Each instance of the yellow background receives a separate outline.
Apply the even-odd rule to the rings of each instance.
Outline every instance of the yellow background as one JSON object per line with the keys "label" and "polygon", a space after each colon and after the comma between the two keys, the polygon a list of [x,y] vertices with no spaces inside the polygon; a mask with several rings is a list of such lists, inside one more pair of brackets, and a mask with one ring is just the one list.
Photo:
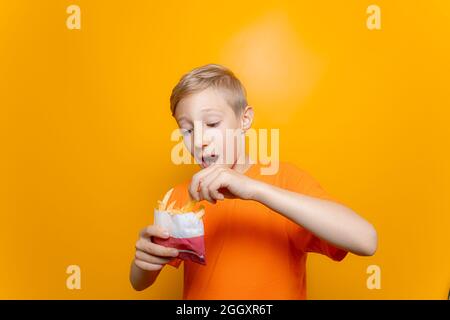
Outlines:
{"label": "yellow background", "polygon": [[[0,1],[0,135],[1,139],[0,264],[0,298],[123,299],[182,298],[182,269],[165,268],[154,287],[143,292],[134,292],[127,279],[138,231],[153,220],[152,209],[158,199],[172,186],[190,176],[197,168],[174,166],[170,161],[170,151],[174,144],[169,138],[176,124],[170,115],[168,101],[171,89],[183,73],[196,66],[212,62],[224,64],[234,70],[247,87],[250,101],[256,112],[256,128],[280,128],[281,158],[294,163],[316,177],[325,189],[375,224],[379,234],[379,249],[375,256],[367,258],[350,256],[339,264],[321,256],[311,254],[308,263],[309,299],[353,298],[358,299],[446,299],[450,286],[449,221],[450,205],[449,108],[450,6],[447,1],[188,1]],[[382,30],[372,32],[366,28],[366,7],[373,3],[381,7]],[[66,267],[72,264],[81,266],[82,290],[66,289]],[[77,3],[81,9],[81,30],[68,30],[66,26],[66,7]],[[381,267],[381,290],[368,290],[366,269],[371,263]]]}

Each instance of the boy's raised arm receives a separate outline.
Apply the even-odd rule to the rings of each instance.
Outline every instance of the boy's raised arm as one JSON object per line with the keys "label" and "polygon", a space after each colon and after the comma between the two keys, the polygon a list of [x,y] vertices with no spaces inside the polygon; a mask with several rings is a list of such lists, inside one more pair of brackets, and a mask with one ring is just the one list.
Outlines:
{"label": "boy's raised arm", "polygon": [[377,248],[377,233],[375,229],[371,224],[349,208],[343,205],[330,201],[308,196],[287,190],[268,184],[258,182],[257,190],[255,193],[254,200],[258,201],[294,222],[310,231],[320,238],[325,240],[336,246],[358,255],[367,256],[373,255]]}
{"label": "boy's raised arm", "polygon": [[221,190],[225,189],[234,197],[257,201],[282,215],[313,233],[320,238],[340,248],[358,255],[369,256],[374,254],[377,248],[377,233],[374,227],[351,209],[335,202],[309,196],[280,188],[276,186],[253,179],[224,166],[218,165],[213,165],[194,175],[189,188],[189,192],[193,198],[199,201],[204,199],[212,203],[225,198]]}

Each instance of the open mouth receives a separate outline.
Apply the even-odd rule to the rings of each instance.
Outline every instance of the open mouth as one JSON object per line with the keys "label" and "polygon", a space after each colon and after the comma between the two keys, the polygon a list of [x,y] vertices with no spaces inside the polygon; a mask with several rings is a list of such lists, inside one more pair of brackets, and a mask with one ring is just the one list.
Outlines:
{"label": "open mouth", "polygon": [[202,156],[202,166],[205,168],[210,166],[216,162],[218,160],[219,156],[214,154],[206,156]]}

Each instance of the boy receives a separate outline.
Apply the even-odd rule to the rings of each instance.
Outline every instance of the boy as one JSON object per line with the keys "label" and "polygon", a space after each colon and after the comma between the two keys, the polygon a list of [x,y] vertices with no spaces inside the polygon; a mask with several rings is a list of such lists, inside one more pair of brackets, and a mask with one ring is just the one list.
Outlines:
{"label": "boy", "polygon": [[[281,162],[277,173],[270,175],[261,175],[259,163],[253,164],[248,155],[235,147],[233,140],[229,139],[220,145],[211,132],[221,133],[224,138],[226,129],[240,130],[242,134],[251,128],[253,117],[253,108],[247,104],[245,89],[232,72],[223,66],[211,64],[195,69],[183,76],[172,92],[170,101],[172,114],[180,127],[187,148],[202,167],[190,180],[175,187],[170,200],[182,205],[192,198],[205,203],[205,214],[203,218],[205,227],[206,266],[185,260],[183,299],[306,299],[306,282],[305,271],[307,252],[318,252],[340,262],[349,251],[358,255],[369,256],[375,253],[377,246],[377,234],[373,226],[350,209],[331,198],[310,175],[290,164]],[[177,257],[178,250],[157,245],[151,241],[152,237],[168,238],[163,229],[151,224],[141,231],[131,269],[130,280],[135,290],[142,290],[153,284],[164,265],[169,264],[178,268],[181,262]]]}

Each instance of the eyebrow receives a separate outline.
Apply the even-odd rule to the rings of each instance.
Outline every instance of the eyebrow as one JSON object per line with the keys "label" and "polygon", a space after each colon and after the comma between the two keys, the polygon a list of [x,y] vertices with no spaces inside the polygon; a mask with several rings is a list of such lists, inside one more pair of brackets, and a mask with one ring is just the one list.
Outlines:
{"label": "eyebrow", "polygon": [[[206,112],[214,112],[222,114],[221,110],[216,109],[211,107],[205,107],[201,109],[201,111]],[[177,121],[179,122],[184,121],[190,122],[185,116],[181,116]]]}
{"label": "eyebrow", "polygon": [[201,111],[208,112],[212,112],[210,111],[215,112],[221,113],[221,110],[216,109],[211,107],[204,107],[206,108],[202,108]]}

